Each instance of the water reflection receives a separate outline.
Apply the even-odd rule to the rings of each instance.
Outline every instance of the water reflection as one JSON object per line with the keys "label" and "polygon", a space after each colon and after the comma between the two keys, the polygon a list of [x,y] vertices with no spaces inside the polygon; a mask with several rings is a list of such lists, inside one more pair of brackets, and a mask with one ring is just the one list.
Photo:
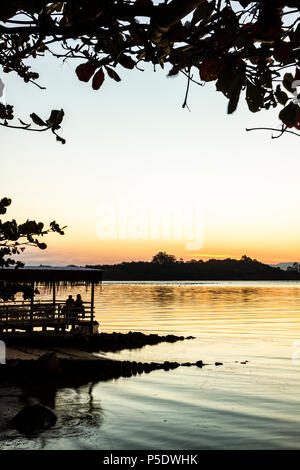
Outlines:
{"label": "water reflection", "polygon": [[[60,390],[55,394],[55,405],[59,418],[58,425],[36,441],[29,442],[13,436],[11,442],[6,438],[5,448],[21,448],[100,449],[179,449],[275,449],[284,448],[299,449],[300,429],[299,409],[300,365],[292,361],[293,342],[300,339],[300,283],[213,283],[206,285],[202,283],[113,284],[107,283],[95,290],[96,314],[103,331],[143,331],[147,333],[171,333],[196,336],[195,340],[146,347],[138,351],[123,351],[112,356],[128,360],[194,362],[201,359],[206,363],[223,362],[223,367],[181,368],[169,372],[159,371],[130,378]],[[87,294],[77,287],[72,294],[81,293],[84,299]],[[249,361],[245,366],[235,361]],[[53,400],[52,396],[46,396],[46,400]]]}
{"label": "water reflection", "polygon": [[[72,448],[72,441],[76,442],[75,448],[79,448],[81,439],[87,439],[92,430],[100,428],[103,422],[103,410],[99,398],[94,396],[94,391],[95,383],[91,383],[77,388],[70,388],[58,389],[49,383],[47,384],[35,384],[29,383],[21,388],[15,387],[13,390],[10,388],[0,390],[0,394],[2,398],[1,414],[3,419],[0,426],[0,449],[4,450],[17,448],[28,449],[43,449],[50,442],[54,443],[63,439],[68,441],[68,446]],[[23,436],[17,431],[9,426],[9,421],[22,407],[37,402],[39,402],[54,409],[58,417],[57,424],[53,427],[36,436]],[[7,396],[7,406],[6,410],[4,409],[3,396]]]}
{"label": "water reflection", "polygon": [[22,395],[20,397],[20,401],[24,406],[30,404],[34,402],[40,403],[49,407],[55,410],[56,404],[56,397],[57,389],[53,383],[49,382],[30,382],[23,385],[22,391]]}
{"label": "water reflection", "polygon": [[170,303],[174,302],[175,293],[173,288],[172,288],[164,286],[160,287],[155,287],[152,291],[152,301],[163,307],[164,307]]}
{"label": "water reflection", "polygon": [[[110,332],[114,331],[125,332],[132,330],[137,331],[166,334],[173,333],[187,336],[191,334],[201,337],[210,334],[233,334],[238,336],[245,335],[255,337],[259,335],[264,336],[266,331],[278,336],[285,332],[289,336],[293,333],[296,337],[300,324],[300,283],[282,283],[274,282],[264,283],[250,282],[246,284],[234,283],[213,283],[215,284],[172,282],[174,283],[143,283],[139,284],[119,283],[105,283],[95,289],[95,302],[96,308],[95,315],[101,326],[101,331]],[[76,287],[67,291],[61,288],[58,296],[65,298],[67,294],[75,295],[80,292],[84,300],[88,300],[89,295],[84,287]]]}

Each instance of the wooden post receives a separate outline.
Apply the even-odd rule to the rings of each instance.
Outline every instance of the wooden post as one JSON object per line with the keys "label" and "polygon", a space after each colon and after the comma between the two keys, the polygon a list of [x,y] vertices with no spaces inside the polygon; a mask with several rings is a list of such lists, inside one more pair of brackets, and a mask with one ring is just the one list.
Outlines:
{"label": "wooden post", "polygon": [[[34,294],[32,294],[30,304],[30,331],[33,331],[33,314],[34,298]],[[31,283],[31,286],[33,290],[34,288],[34,283],[35,282]]]}
{"label": "wooden post", "polygon": [[94,313],[94,282],[92,282],[91,287],[91,329],[93,329]]}
{"label": "wooden post", "polygon": [[54,280],[53,285],[53,303],[55,306],[56,298],[56,284]]}
{"label": "wooden post", "polygon": [[53,316],[55,319],[55,311],[56,295],[56,284],[54,280],[53,285]]}

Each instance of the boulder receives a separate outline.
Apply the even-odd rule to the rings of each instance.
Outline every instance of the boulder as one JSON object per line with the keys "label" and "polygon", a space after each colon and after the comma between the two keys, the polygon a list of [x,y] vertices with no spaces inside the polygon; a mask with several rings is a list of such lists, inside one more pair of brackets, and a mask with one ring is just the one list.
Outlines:
{"label": "boulder", "polygon": [[59,375],[61,371],[59,361],[55,352],[48,352],[36,359],[35,367],[36,371],[43,376],[47,376],[51,377]]}
{"label": "boulder", "polygon": [[11,423],[13,427],[23,434],[35,434],[43,431],[55,425],[57,420],[55,412],[50,408],[44,405],[39,404],[35,404],[24,407],[21,411],[20,410],[17,414],[12,420]]}

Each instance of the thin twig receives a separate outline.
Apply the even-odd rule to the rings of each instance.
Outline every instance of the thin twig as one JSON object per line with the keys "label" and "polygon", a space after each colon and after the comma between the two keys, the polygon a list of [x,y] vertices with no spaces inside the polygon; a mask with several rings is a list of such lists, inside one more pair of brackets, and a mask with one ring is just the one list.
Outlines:
{"label": "thin twig", "polygon": [[189,69],[188,70],[187,79],[188,77],[186,91],[184,102],[182,106],[182,108],[188,107],[186,108],[190,111],[189,107],[187,103],[187,102],[189,91],[191,79],[191,71],[193,60],[193,48],[191,52],[191,53]]}
{"label": "thin twig", "polygon": [[40,85],[36,82],[30,79],[29,78],[29,82],[33,84],[38,87],[38,88],[42,90],[46,90],[46,87],[44,87]]}
{"label": "thin twig", "polygon": [[30,131],[37,132],[43,132],[48,130],[51,129],[51,126],[45,127],[47,128],[39,129],[33,129],[28,127],[16,126],[11,125],[2,123],[0,121],[0,126],[2,126],[6,128],[19,129]]}
{"label": "thin twig", "polygon": [[278,132],[281,134],[277,136],[273,136],[272,134],[272,139],[275,139],[280,137],[285,133],[293,134],[294,135],[300,137],[300,134],[297,133],[286,129],[282,130],[273,128],[263,127],[259,127],[261,128],[246,128],[246,131],[263,130],[268,130]]}
{"label": "thin twig", "polygon": [[189,71],[187,77],[188,78],[187,83],[185,98],[183,103],[182,108],[186,108],[185,107],[190,111],[189,107],[187,103],[188,96],[190,85],[191,78],[190,75],[191,68],[190,66]]}
{"label": "thin twig", "polygon": [[[204,85],[205,84],[197,81],[198,80],[193,79],[193,76],[190,76],[190,82],[191,81],[196,84],[203,87]],[[187,78],[189,75],[183,70],[178,71],[180,72],[186,76]]]}

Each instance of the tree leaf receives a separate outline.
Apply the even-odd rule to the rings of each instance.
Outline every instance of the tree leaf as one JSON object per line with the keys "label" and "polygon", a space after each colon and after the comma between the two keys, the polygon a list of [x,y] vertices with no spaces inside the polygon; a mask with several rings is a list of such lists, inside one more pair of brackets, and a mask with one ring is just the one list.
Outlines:
{"label": "tree leaf", "polygon": [[223,94],[230,99],[231,97],[241,89],[244,83],[245,77],[245,71],[244,67],[237,68],[231,65],[226,67],[221,73],[216,83],[216,88],[218,91],[222,91]]}
{"label": "tree leaf", "polygon": [[221,71],[224,66],[222,62],[218,59],[212,58],[208,58],[210,59],[205,59],[202,63],[199,70],[201,80],[205,81],[206,82],[213,81],[217,79]]}
{"label": "tree leaf", "polygon": [[282,92],[281,88],[279,84],[276,88],[275,95],[277,99],[280,104],[285,105],[287,103],[288,99],[288,98],[287,94],[283,91]]}
{"label": "tree leaf", "polygon": [[210,17],[213,11],[215,6],[215,1],[209,2],[206,0],[202,0],[202,2],[194,11],[191,23],[193,25],[197,24],[198,22],[202,20]]}
{"label": "tree leaf", "polygon": [[56,135],[56,140],[62,143],[63,144],[67,143],[66,142],[66,140],[58,135]]}
{"label": "tree leaf", "polygon": [[178,75],[178,74],[180,70],[180,68],[178,68],[178,67],[174,65],[170,70],[171,71],[169,71],[167,76],[170,77],[172,77]]}
{"label": "tree leaf", "polygon": [[115,70],[107,66],[105,66],[105,68],[110,78],[111,78],[118,82],[122,80],[121,79],[117,73],[116,74]]}
{"label": "tree leaf", "polygon": [[264,93],[259,86],[257,86],[253,84],[248,80],[247,82],[246,97],[247,104],[250,111],[254,113],[258,112],[262,108],[264,107]]}
{"label": "tree leaf", "polygon": [[300,108],[298,105],[296,112],[295,126],[297,130],[300,130]]}
{"label": "tree leaf", "polygon": [[294,62],[293,49],[290,43],[284,41],[280,41],[274,48],[274,56],[276,60],[285,65]]}
{"label": "tree leaf", "polygon": [[239,0],[239,2],[243,8],[245,8],[250,4],[252,0]]}
{"label": "tree leaf", "polygon": [[254,38],[259,41],[266,42],[271,42],[271,43],[280,37],[281,28],[282,24],[282,19],[279,10],[276,5],[276,2],[267,2],[262,5],[259,13],[257,22],[253,25],[252,29],[252,33]]}
{"label": "tree leaf", "polygon": [[298,109],[299,110],[300,110],[299,106],[291,102],[288,105],[280,111],[279,116],[280,120],[289,128],[291,128],[295,126],[298,130],[299,129],[300,123],[300,118]]}
{"label": "tree leaf", "polygon": [[225,96],[229,99],[228,108],[227,110],[228,114],[232,114],[236,110],[238,103],[241,91],[245,81],[245,67],[241,66],[237,67],[232,65],[226,67],[221,73],[217,81],[216,85],[217,91],[222,91]]}
{"label": "tree leaf", "polygon": [[240,91],[241,93],[242,86],[240,86],[240,88],[235,91],[232,95],[229,101],[227,111],[228,114],[232,114],[237,108],[240,96]]}
{"label": "tree leaf", "polygon": [[37,242],[38,249],[39,247],[41,250],[45,250],[47,247],[46,243],[41,243]]}
{"label": "tree leaf", "polygon": [[46,124],[37,114],[33,113],[31,114],[30,115],[30,116],[33,122],[37,125],[43,127],[41,126],[46,126]]}
{"label": "tree leaf", "polygon": [[59,125],[62,121],[64,116],[64,112],[62,108],[61,110],[52,110],[50,116],[46,122],[47,122],[47,124],[57,129],[59,128]]}
{"label": "tree leaf", "polygon": [[102,85],[105,79],[105,75],[103,71],[103,70],[102,66],[95,74],[93,78],[92,84],[92,88],[95,90],[98,90]]}
{"label": "tree leaf", "polygon": [[293,84],[294,79],[293,75],[290,73],[286,73],[284,76],[283,81],[283,85],[286,89],[288,91],[291,93],[293,93],[292,82]]}
{"label": "tree leaf", "polygon": [[80,81],[88,82],[95,72],[95,71],[98,67],[98,65],[96,65],[90,62],[86,62],[77,66],[76,71],[77,77],[78,77]]}
{"label": "tree leaf", "polygon": [[118,62],[125,68],[129,69],[133,69],[135,65],[135,62],[130,56],[123,54],[118,58]]}

